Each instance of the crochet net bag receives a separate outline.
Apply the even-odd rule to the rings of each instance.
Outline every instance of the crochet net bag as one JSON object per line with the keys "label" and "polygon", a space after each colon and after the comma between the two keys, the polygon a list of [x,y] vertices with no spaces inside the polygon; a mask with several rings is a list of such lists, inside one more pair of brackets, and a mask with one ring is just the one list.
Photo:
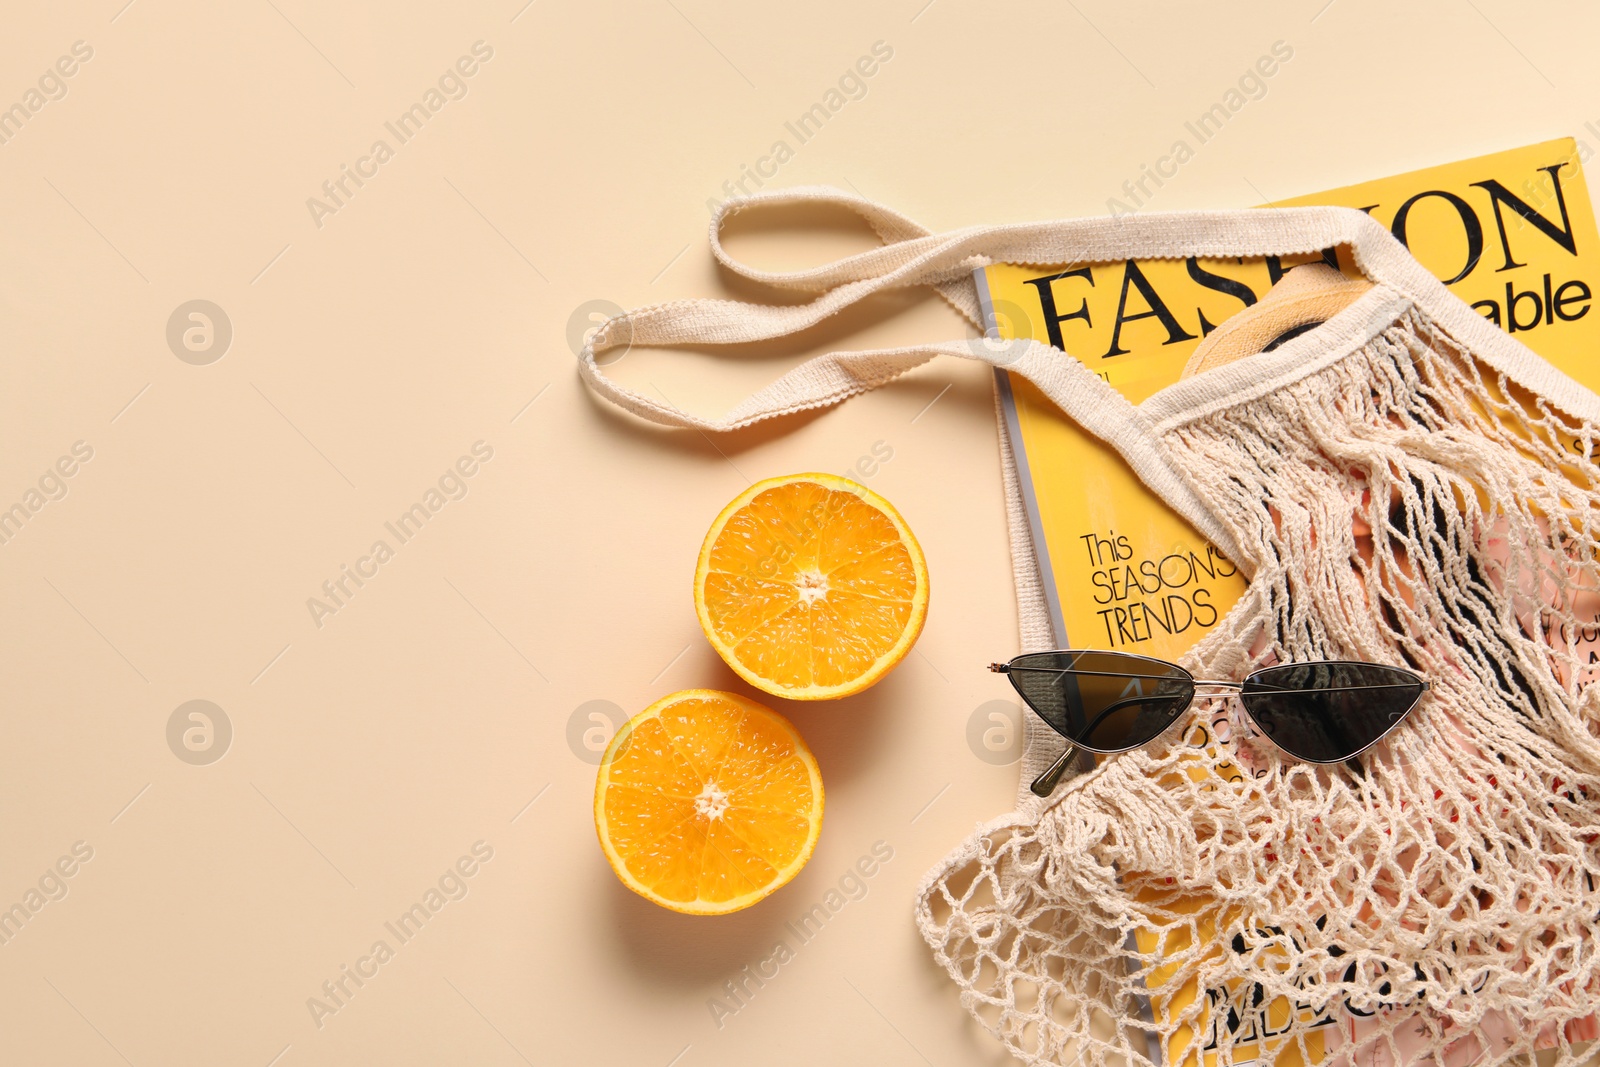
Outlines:
{"label": "crochet net bag", "polygon": [[[1333,208],[1180,214],[975,228],[938,236],[887,210],[846,194],[806,188],[732,204],[826,202],[859,211],[886,246],[810,271],[774,275],[729,259],[712,224],[713,249],[728,267],[756,280],[821,294],[798,307],[693,300],[633,311],[601,328],[579,363],[594,389],[646,419],[716,431],[839,401],[943,354],[983,360],[1029,378],[1079,423],[1117,450],[1148,485],[1250,576],[1246,595],[1181,662],[1196,677],[1237,680],[1270,663],[1344,658],[1409,667],[1430,679],[1432,689],[1404,726],[1364,757],[1365,775],[1295,761],[1252,733],[1225,698],[1198,698],[1190,715],[1213,726],[1210,745],[1192,745],[1183,726],[1063,783],[1046,802],[1019,787],[1017,810],[981,826],[923,879],[915,906],[916,923],[968,1009],[1025,1063],[1102,1066],[1194,1061],[1202,1044],[1228,1064],[1262,1041],[1281,1062],[1459,1067],[1540,1056],[1546,1067],[1580,1063],[1600,1010],[1600,693],[1595,628],[1600,622],[1600,400],[1459,302],[1365,214]],[[1066,354],[1035,341],[958,343],[824,356],[794,370],[719,420],[698,419],[611,382],[594,357],[617,344],[732,343],[791,333],[881,289],[929,283],[977,324],[972,267],[995,261],[1045,265],[1141,258],[1309,253],[1344,245],[1374,288],[1322,326],[1275,349],[1179,382],[1135,407]],[[1004,423],[1001,442],[1024,651],[1048,649],[1051,636]],[[1059,739],[1029,714],[1024,783],[1062,750]]]}

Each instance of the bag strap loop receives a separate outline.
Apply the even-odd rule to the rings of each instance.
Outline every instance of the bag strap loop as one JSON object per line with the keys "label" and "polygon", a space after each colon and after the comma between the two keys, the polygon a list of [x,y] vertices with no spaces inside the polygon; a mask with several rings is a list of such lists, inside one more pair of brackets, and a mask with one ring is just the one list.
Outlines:
{"label": "bag strap loop", "polygon": [[[893,210],[862,197],[826,187],[799,187],[766,193],[758,199],[730,201],[720,206],[710,225],[710,247],[715,258],[727,269],[749,280],[778,287],[822,293],[847,282],[873,277],[884,272],[878,261],[883,257],[872,253],[850,257],[812,269],[792,272],[769,272],[750,267],[728,253],[720,240],[724,222],[747,207],[804,204],[842,207],[860,216],[886,246],[876,252],[903,262],[912,258],[917,250],[914,239],[935,237],[933,232]],[[958,312],[981,331],[984,327],[981,308],[972,286],[960,277],[945,281],[934,281],[930,283]],[[987,263],[974,261],[973,268]]]}
{"label": "bag strap loop", "polygon": [[[1390,235],[1363,213],[1341,208],[1300,208],[1093,218],[966,228],[937,236],[901,215],[854,195],[821,186],[760,193],[723,204],[710,224],[712,251],[727,268],[752,281],[821,294],[807,304],[778,306],[719,299],[681,300],[638,308],[603,323],[580,353],[580,372],[596,391],[639,416],[667,425],[719,431],[737,429],[767,418],[828,405],[887,382],[941,353],[995,362],[967,343],[958,352],[939,345],[856,353],[832,352],[797,367],[719,419],[700,419],[623,387],[606,376],[595,357],[619,345],[740,344],[798,333],[878,292],[920,285],[937,287],[976,326],[982,321],[971,270],[995,261],[1043,265],[1114,261],[1122,259],[1310,253],[1342,243],[1358,248]],[[731,256],[721,242],[722,223],[735,212],[797,203],[842,206],[860,215],[885,240],[885,245],[807,270],[775,273],[750,267]],[[1051,397],[1072,417],[1082,422],[1087,404],[1104,404],[1117,394],[1103,383],[1087,397]]]}
{"label": "bag strap loop", "polygon": [[[1367,215],[1350,209],[1325,207],[1153,214],[972,227],[937,235],[906,217],[862,197],[825,187],[802,187],[761,193],[723,203],[710,223],[710,243],[717,260],[740,277],[776,287],[820,294],[806,304],[777,306],[718,299],[689,299],[642,307],[610,319],[596,330],[580,354],[580,372],[591,388],[625,410],[658,424],[717,432],[743,428],[773,417],[828,406],[886,383],[940,355],[979,360],[1028,378],[1080,426],[1115,447],[1143,480],[1230,558],[1239,559],[1233,539],[1166,459],[1162,443],[1141,411],[1077,360],[1036,340],[1006,342],[985,338],[864,351],[833,351],[795,367],[718,418],[701,418],[621,385],[607,376],[595,357],[621,345],[741,344],[799,333],[875,293],[921,285],[932,286],[981,331],[983,322],[972,270],[993,262],[1052,265],[1137,259],[1314,253],[1343,243],[1350,246],[1363,270],[1394,261],[1391,236]],[[842,207],[860,216],[884,242],[882,246],[806,270],[780,272],[760,270],[735,259],[721,243],[723,223],[735,213],[794,204]]]}

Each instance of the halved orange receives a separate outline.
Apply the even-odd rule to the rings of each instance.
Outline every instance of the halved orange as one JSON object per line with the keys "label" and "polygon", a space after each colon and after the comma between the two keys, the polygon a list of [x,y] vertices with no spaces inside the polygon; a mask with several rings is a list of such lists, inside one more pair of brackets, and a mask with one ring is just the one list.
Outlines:
{"label": "halved orange", "polygon": [[659,700],[619,729],[605,752],[597,780],[594,811],[597,834],[612,869],[628,888],[661,906],[689,914],[723,914],[749,907],[791,880],[812,856],[820,831],[825,797],[820,772],[804,740],[784,717],[747,697],[713,690],[685,690]]}
{"label": "halved orange", "polygon": [[921,632],[928,604],[928,576],[922,550],[902,517],[887,500],[851,480],[828,474],[806,473],[764,480],[753,485],[721,511],[704,540],[695,575],[695,605],[704,634],[725,662],[749,683],[766,692],[796,700],[834,699],[858,692],[877,682],[904,657]]}

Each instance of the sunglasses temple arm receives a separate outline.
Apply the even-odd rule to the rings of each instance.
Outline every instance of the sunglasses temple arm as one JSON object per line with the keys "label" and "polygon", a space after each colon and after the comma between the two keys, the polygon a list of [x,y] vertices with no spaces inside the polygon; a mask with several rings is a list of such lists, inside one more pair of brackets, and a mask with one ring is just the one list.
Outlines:
{"label": "sunglasses temple arm", "polygon": [[1057,760],[1031,783],[1030,788],[1031,792],[1044,799],[1050,796],[1077,754],[1077,748],[1069,742],[1065,750]]}

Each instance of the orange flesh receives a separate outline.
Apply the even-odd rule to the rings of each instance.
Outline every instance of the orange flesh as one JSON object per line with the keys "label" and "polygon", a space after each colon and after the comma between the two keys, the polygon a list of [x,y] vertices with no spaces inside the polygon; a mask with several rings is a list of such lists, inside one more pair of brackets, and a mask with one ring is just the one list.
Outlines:
{"label": "orange flesh", "polygon": [[820,827],[822,795],[815,764],[791,726],[770,710],[732,695],[697,690],[644,713],[620,731],[602,773],[596,813],[603,844],[619,876],[636,891],[668,907],[693,911],[735,910],[759,899],[794,875],[808,858]]}
{"label": "orange flesh", "polygon": [[700,593],[714,644],[746,674],[772,683],[774,691],[846,686],[872,673],[900,645],[909,627],[920,624],[918,593],[926,590],[910,545],[891,517],[856,494],[809,481],[793,481],[762,491],[727,518],[711,546]]}

